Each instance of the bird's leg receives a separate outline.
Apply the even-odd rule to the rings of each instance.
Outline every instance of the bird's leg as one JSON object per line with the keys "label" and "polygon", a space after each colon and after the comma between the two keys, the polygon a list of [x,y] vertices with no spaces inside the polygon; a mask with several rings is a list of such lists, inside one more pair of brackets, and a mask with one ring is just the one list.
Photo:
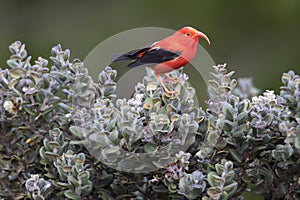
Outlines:
{"label": "bird's leg", "polygon": [[160,74],[159,73],[155,73],[156,78],[158,79],[163,88],[165,92],[166,93],[172,95],[176,93],[176,91],[171,91],[167,88],[163,82],[160,77]]}
{"label": "bird's leg", "polygon": [[167,79],[163,80],[164,82],[169,81],[170,81],[174,83],[178,81],[178,79],[176,78],[169,77],[171,76],[167,74],[163,74],[166,78]]}

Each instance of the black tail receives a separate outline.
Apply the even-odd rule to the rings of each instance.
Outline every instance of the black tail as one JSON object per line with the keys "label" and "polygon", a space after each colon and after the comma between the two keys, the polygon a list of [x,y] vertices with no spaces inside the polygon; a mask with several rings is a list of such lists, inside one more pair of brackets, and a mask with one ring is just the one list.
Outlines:
{"label": "black tail", "polygon": [[117,62],[119,61],[134,60],[138,58],[137,56],[141,53],[146,51],[150,49],[152,47],[148,47],[140,49],[139,49],[128,52],[124,54],[113,54],[111,58],[111,63]]}
{"label": "black tail", "polygon": [[134,58],[130,58],[132,57],[126,54],[112,54],[111,59],[111,63],[117,62],[120,61],[131,60]]}

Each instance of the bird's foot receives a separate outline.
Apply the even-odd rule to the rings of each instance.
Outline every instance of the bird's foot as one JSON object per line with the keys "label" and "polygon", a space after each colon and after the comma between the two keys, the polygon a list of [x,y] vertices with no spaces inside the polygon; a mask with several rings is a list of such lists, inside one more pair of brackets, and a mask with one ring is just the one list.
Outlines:
{"label": "bird's foot", "polygon": [[163,96],[175,96],[175,94],[179,93],[176,91],[164,90]]}
{"label": "bird's foot", "polygon": [[169,74],[165,74],[163,75],[167,78],[162,81],[165,82],[170,81],[174,83],[178,81],[178,78],[173,78],[168,75]]}
{"label": "bird's foot", "polygon": [[[163,96],[167,95],[168,96],[173,96],[177,93],[179,92],[175,91],[170,91],[165,85],[163,80],[161,80],[160,75],[161,74],[156,73],[158,74],[155,74],[157,78],[161,84],[161,87],[162,85],[164,91]],[[169,79],[172,79],[170,76],[166,75],[164,75],[168,78],[169,77]]]}

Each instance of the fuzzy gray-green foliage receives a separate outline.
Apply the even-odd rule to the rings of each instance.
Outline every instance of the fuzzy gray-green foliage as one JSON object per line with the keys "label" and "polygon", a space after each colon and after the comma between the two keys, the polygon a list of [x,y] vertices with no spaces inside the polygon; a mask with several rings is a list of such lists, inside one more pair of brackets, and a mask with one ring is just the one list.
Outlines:
{"label": "fuzzy gray-green foliage", "polygon": [[[116,99],[115,95],[117,71],[107,66],[99,75],[98,82],[93,81],[83,63],[77,59],[70,61],[70,50],[63,50],[59,44],[52,48],[50,60],[39,57],[34,63],[28,55],[24,44],[18,41],[8,46],[12,56],[7,60],[8,69],[0,69],[0,198],[9,199],[128,199],[242,199],[241,193],[248,189],[269,199],[274,198],[300,199],[300,77],[291,71],[282,75],[282,85],[279,95],[270,90],[257,97],[259,90],[254,87],[251,79],[232,79],[233,72],[228,73],[224,65],[213,66],[208,88],[210,98],[207,102],[208,109],[204,111],[195,104],[195,90],[187,81],[188,77],[184,73],[176,71],[170,74],[176,81],[166,82],[167,87],[177,92],[173,95],[164,94],[163,89],[150,71],[136,87],[132,99]],[[122,150],[149,156],[150,164],[141,163],[141,157],[117,156]],[[163,167],[147,173],[130,173],[130,169],[141,172],[155,167]],[[95,156],[104,162],[98,161]]]}

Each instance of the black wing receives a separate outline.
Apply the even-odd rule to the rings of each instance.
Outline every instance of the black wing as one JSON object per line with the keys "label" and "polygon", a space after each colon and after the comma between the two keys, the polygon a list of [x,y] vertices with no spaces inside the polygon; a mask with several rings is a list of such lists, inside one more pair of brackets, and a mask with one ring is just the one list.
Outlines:
{"label": "black wing", "polygon": [[151,45],[150,47],[146,47],[142,49],[132,51],[122,55],[118,56],[117,57],[112,59],[112,62],[115,62],[127,60],[133,60],[127,66],[132,68],[138,66],[145,65],[149,66],[168,61],[176,58],[180,56],[181,52],[176,52],[170,51],[160,48],[155,48],[151,49]]}
{"label": "black wing", "polygon": [[180,52],[176,52],[170,51],[160,48],[155,48],[148,51],[147,51],[140,57],[135,60],[129,64],[128,63],[128,67],[136,67],[142,65],[147,65],[149,66],[164,62],[177,58],[181,54]]}

